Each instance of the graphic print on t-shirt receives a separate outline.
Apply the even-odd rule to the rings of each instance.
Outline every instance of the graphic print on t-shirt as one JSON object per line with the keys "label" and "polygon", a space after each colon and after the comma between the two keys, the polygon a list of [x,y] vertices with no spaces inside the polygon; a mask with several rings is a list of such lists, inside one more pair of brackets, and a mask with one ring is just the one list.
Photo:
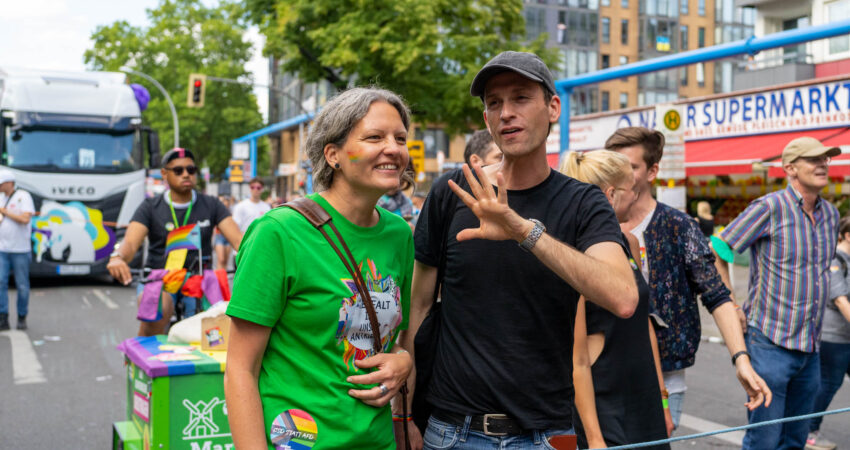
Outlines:
{"label": "graphic print on t-shirt", "polygon": [[[358,292],[355,282],[350,279],[342,279],[354,295],[342,299],[339,311],[339,319],[336,337],[339,345],[344,345],[343,358],[347,367],[352,368],[354,360],[360,360],[374,354],[373,347],[372,331],[367,312]],[[364,275],[364,281],[371,297],[379,324],[382,348],[386,349],[392,336],[392,330],[401,325],[402,319],[400,302],[401,290],[390,275],[383,277],[373,261],[367,258],[365,264],[368,270]],[[359,270],[363,273],[361,264]]]}
{"label": "graphic print on t-shirt", "polygon": [[276,450],[304,450],[312,448],[316,443],[318,435],[318,429],[315,421],[310,414],[304,411],[296,409],[291,409],[281,413],[274,420],[271,427],[270,434],[271,441]]}

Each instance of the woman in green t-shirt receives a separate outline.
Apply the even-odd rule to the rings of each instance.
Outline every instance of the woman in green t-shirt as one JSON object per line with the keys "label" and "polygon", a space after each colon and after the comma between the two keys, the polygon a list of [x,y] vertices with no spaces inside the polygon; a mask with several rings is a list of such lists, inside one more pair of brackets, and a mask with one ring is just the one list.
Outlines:
{"label": "woman in green t-shirt", "polygon": [[379,197],[402,184],[409,159],[406,143],[410,112],[401,99],[390,91],[374,88],[356,88],[343,92],[326,104],[317,117],[305,145],[312,164],[317,193],[309,196],[329,213],[358,264],[376,312],[383,353],[375,354],[368,316],[352,277],[324,237],[303,216],[289,208],[276,208],[254,221],[246,232],[236,259],[238,268],[227,313],[232,319],[224,385],[231,431],[236,448],[303,449],[312,448],[395,449],[390,401],[406,380],[414,362],[396,342],[397,333],[406,327],[414,253],[411,230],[402,218],[376,206]]}

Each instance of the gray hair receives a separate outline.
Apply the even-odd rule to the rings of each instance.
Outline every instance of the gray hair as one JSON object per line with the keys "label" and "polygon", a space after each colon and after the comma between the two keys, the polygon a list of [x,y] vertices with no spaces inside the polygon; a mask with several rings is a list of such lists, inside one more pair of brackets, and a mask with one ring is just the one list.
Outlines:
{"label": "gray hair", "polygon": [[333,182],[334,170],[327,161],[324,155],[324,149],[329,143],[342,147],[356,124],[365,117],[371,105],[376,102],[385,102],[397,109],[406,130],[410,125],[410,113],[408,107],[398,95],[388,90],[369,86],[349,89],[338,94],[325,105],[317,116],[305,144],[307,154],[312,166],[315,191],[322,191],[328,189]]}

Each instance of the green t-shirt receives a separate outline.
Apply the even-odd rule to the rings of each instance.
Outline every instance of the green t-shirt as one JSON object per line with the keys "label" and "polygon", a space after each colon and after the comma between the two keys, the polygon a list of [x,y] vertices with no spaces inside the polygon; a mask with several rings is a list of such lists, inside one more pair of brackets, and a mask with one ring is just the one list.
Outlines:
{"label": "green t-shirt", "polygon": [[[226,314],[272,328],[259,377],[259,388],[270,449],[395,449],[390,407],[374,408],[348,395],[349,388],[373,388],[346,382],[348,376],[367,373],[353,365],[355,361],[372,355],[371,326],[350,274],[324,237],[300,214],[289,208],[277,208],[254,221],[245,234],[237,258],[238,269]],[[379,208],[380,220],[374,227],[358,227],[337,212],[320,195],[309,196],[329,213],[358,263],[376,309],[385,351],[393,346],[399,330],[407,327],[414,249],[410,228],[402,218]],[[326,226],[327,233],[333,237],[333,232]]]}

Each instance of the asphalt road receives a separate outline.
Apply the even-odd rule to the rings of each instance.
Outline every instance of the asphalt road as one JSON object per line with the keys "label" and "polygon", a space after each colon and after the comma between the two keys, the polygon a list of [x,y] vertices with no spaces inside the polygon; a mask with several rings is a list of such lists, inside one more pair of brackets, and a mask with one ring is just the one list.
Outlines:
{"label": "asphalt road", "polygon": [[[111,425],[126,415],[123,357],[115,348],[122,340],[136,334],[134,289],[90,279],[64,280],[60,283],[37,282],[32,289],[29,320],[30,329],[25,332],[0,332],[0,449],[93,448],[109,448],[111,444]],[[725,346],[705,340],[701,345],[695,366],[687,372],[688,393],[685,401],[683,425],[675,432],[677,436],[746,424],[743,390],[738,385]],[[717,438],[706,438],[675,443],[673,449],[739,449],[742,433]],[[826,417],[822,428],[824,433],[833,440],[850,448],[850,414]],[[831,410],[850,406],[850,389],[845,385],[831,405]],[[706,313],[703,321],[706,338],[717,332]]]}

